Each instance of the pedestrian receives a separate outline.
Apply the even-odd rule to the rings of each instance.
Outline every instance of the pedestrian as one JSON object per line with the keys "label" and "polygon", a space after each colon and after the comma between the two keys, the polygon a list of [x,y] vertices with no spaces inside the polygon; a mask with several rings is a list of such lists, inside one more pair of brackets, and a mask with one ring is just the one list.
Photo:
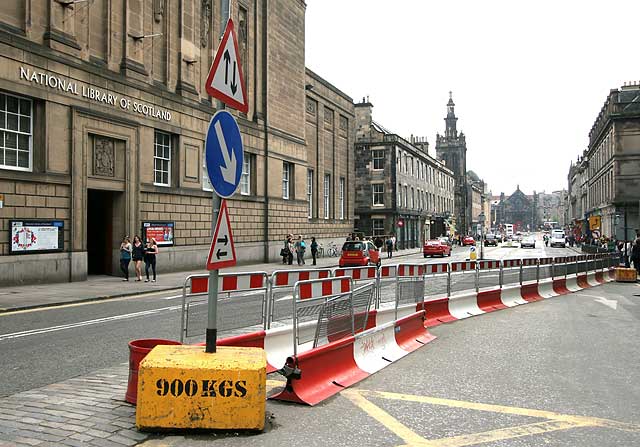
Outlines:
{"label": "pedestrian", "polygon": [[132,246],[129,237],[125,236],[121,244],[120,249],[120,267],[124,277],[123,281],[129,281],[129,264],[131,260],[132,252]]}
{"label": "pedestrian", "polygon": [[631,260],[633,263],[634,267],[636,270],[638,275],[640,275],[640,238],[639,238],[637,239],[636,239],[634,244],[631,250]]}
{"label": "pedestrian", "polygon": [[302,237],[302,235],[299,235],[294,247],[295,247],[296,257],[298,266],[299,265],[305,265],[304,256],[306,248],[306,245]]}
{"label": "pedestrian", "polygon": [[150,282],[149,273],[149,268],[151,267],[153,273],[153,277],[152,282],[156,282],[156,256],[158,253],[158,246],[155,238],[151,238],[147,243],[145,249],[145,268],[146,278],[145,282]]}
{"label": "pedestrian", "polygon": [[388,237],[385,242],[386,246],[387,254],[387,258],[392,258],[393,246],[393,241],[391,237]]}
{"label": "pedestrian", "polygon": [[318,244],[315,237],[312,237],[312,241],[310,246],[311,250],[312,257],[313,261],[312,265],[316,265],[316,261],[318,249]]}
{"label": "pedestrian", "polygon": [[280,256],[282,256],[283,260],[283,264],[287,264],[288,263],[289,255],[289,248],[288,250],[289,240],[291,236],[292,235],[286,235],[284,239],[284,243],[282,248],[280,252]]}
{"label": "pedestrian", "polygon": [[288,235],[290,236],[287,239],[287,245],[288,255],[287,257],[288,265],[292,265],[293,259],[293,254],[295,249],[292,235]]}
{"label": "pedestrian", "polygon": [[392,251],[395,250],[397,250],[396,238],[395,235],[393,235],[391,236],[392,246]]}
{"label": "pedestrian", "polygon": [[380,252],[384,244],[382,238],[379,236],[377,236],[374,241],[374,244],[378,250]]}
{"label": "pedestrian", "polygon": [[132,251],[132,257],[134,264],[134,268],[136,275],[136,281],[141,281],[142,279],[141,264],[144,257],[145,252],[145,248],[139,236],[135,235],[133,240]]}

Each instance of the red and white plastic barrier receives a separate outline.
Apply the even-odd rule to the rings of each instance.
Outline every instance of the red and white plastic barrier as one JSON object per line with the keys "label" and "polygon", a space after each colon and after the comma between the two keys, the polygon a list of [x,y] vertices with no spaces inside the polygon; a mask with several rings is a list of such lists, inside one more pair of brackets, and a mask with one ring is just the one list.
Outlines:
{"label": "red and white plastic barrier", "polygon": [[425,275],[441,274],[448,273],[449,269],[449,264],[447,263],[436,263],[432,264],[423,264],[425,270],[424,271]]}
{"label": "red and white plastic barrier", "polygon": [[350,277],[340,277],[336,278],[330,278],[319,280],[300,281],[296,286],[298,293],[295,298],[302,300],[306,299],[338,295],[348,293],[352,291],[352,281]]}
{"label": "red and white plastic barrier", "polygon": [[463,261],[461,262],[454,262],[450,263],[450,272],[472,271],[476,269],[476,262],[474,261]]}
{"label": "red and white plastic barrier", "polygon": [[246,273],[227,273],[219,275],[218,288],[218,292],[230,293],[231,292],[243,291],[261,289],[267,290],[268,280],[266,272],[248,272]]}
{"label": "red and white plastic barrier", "polygon": [[331,269],[305,269],[307,270],[277,271],[273,272],[271,276],[271,283],[273,287],[280,288],[289,287],[293,288],[296,282],[301,281],[327,278],[331,277]]}
{"label": "red and white plastic barrier", "polygon": [[498,260],[480,260],[482,261],[477,261],[477,265],[479,270],[483,270],[498,269],[500,268],[500,261]]}
{"label": "red and white plastic barrier", "polygon": [[477,293],[477,303],[479,308],[485,312],[492,312],[492,311],[504,309],[508,307],[501,300],[501,289],[497,289],[493,290],[481,291]]}
{"label": "red and white plastic barrier", "polygon": [[347,337],[287,359],[287,367],[300,369],[300,379],[288,378],[285,389],[270,398],[271,399],[315,405],[373,374],[398,359],[436,338],[423,327],[424,313],[418,312],[409,316],[383,326],[374,328],[354,336]]}
{"label": "red and white plastic barrier", "polygon": [[425,326],[428,327],[436,326],[440,324],[452,322],[458,319],[452,315],[449,310],[449,298],[441,298],[432,300],[425,301],[422,305],[425,312]]}
{"label": "red and white plastic barrier", "polygon": [[522,262],[520,259],[506,259],[501,261],[504,268],[513,268],[520,267],[520,266]]}
{"label": "red and white plastic barrier", "polygon": [[416,277],[423,276],[425,269],[425,265],[421,264],[399,264],[397,267],[397,277]]}
{"label": "red and white plastic barrier", "polygon": [[333,271],[333,276],[336,277],[346,276],[351,277],[354,281],[371,280],[376,280],[378,275],[377,274],[378,268],[371,266],[369,267],[338,268]]}
{"label": "red and white plastic barrier", "polygon": [[502,288],[500,298],[503,305],[507,307],[514,307],[519,305],[526,304],[528,301],[524,299],[521,292],[521,288],[518,284],[514,286],[508,286]]}
{"label": "red and white plastic barrier", "polygon": [[477,292],[471,292],[454,296],[448,298],[448,307],[450,315],[457,319],[462,319],[485,313],[486,312],[479,307],[477,299]]}

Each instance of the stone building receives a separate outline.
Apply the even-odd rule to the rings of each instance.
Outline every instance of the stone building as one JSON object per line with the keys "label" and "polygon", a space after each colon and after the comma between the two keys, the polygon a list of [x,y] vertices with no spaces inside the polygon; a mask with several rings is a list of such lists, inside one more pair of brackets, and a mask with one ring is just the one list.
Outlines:
{"label": "stone building", "polygon": [[566,223],[576,240],[581,240],[583,235],[587,234],[587,223],[585,217],[588,201],[588,164],[585,156],[586,150],[577,160],[574,165],[572,161],[570,168],[568,178],[567,209],[567,219]]}
{"label": "stone building", "polygon": [[516,190],[508,197],[501,193],[499,203],[495,206],[496,210],[496,225],[499,229],[505,224],[510,224],[514,225],[514,231],[534,231],[537,227],[537,196],[535,193],[530,197],[520,190],[518,185]]}
{"label": "stone building", "polygon": [[452,171],[445,167],[443,163],[429,155],[427,138],[412,138],[408,141],[389,131],[372,119],[372,105],[368,100],[364,100],[356,105],[356,134],[355,153],[356,185],[355,208],[356,228],[367,235],[396,235],[398,248],[416,248],[425,240],[446,234],[453,209],[454,180]]}
{"label": "stone building", "polygon": [[559,228],[565,228],[566,224],[567,190],[559,190],[548,193],[544,192],[537,193],[537,225],[542,225],[546,222],[555,222]]}
{"label": "stone building", "polygon": [[635,229],[640,228],[639,206],[640,202],[640,83],[631,82],[618,89],[612,89],[589,133],[589,145],[584,156],[587,161],[586,171],[588,191],[584,219],[588,220],[592,216],[599,216],[599,228],[587,227],[587,233],[597,229],[597,235],[615,236],[619,239],[631,239],[635,237]]}
{"label": "stone building", "polygon": [[444,135],[438,134],[436,140],[436,154],[438,159],[444,161],[445,165],[454,173],[455,186],[453,215],[455,213],[456,225],[456,229],[461,233],[470,231],[471,223],[468,214],[468,191],[466,159],[466,152],[467,152],[465,135],[461,132],[457,131],[456,124],[458,119],[455,115],[455,105],[452,99],[452,94],[450,91],[450,96],[447,106],[447,115],[445,119],[446,127]]}
{"label": "stone building", "polygon": [[[485,182],[473,171],[467,171],[467,210],[466,214],[469,220],[469,226],[466,233],[475,234],[480,234],[480,224],[484,227],[483,231],[487,231],[487,225],[491,214],[487,212],[487,205],[490,195],[487,190]],[[481,224],[481,215],[484,214],[484,223]]]}
{"label": "stone building", "polygon": [[4,137],[0,152],[0,284],[84,280],[88,274],[117,274],[120,241],[124,235],[147,234],[162,240],[158,262],[160,271],[203,268],[211,239],[211,191],[204,166],[204,140],[210,118],[222,106],[207,96],[203,86],[230,9],[238,36],[239,51],[250,107],[246,114],[233,111],[241,128],[245,152],[241,185],[228,203],[239,262],[277,259],[285,233],[317,235],[326,240],[341,237],[353,228],[352,148],[354,111],[352,99],[304,67],[305,2],[301,0],[243,1],[182,0],[95,0],[88,2],[4,2],[0,12],[0,127]]}

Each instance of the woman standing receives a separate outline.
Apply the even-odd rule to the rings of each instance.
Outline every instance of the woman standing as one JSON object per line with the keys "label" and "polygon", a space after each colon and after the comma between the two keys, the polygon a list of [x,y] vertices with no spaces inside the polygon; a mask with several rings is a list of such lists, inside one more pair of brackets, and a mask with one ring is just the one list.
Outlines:
{"label": "woman standing", "polygon": [[146,278],[145,282],[149,282],[149,269],[151,266],[153,273],[153,277],[152,282],[156,282],[156,256],[158,253],[158,247],[155,238],[152,238],[147,242],[145,250],[145,268]]}
{"label": "woman standing", "polygon": [[132,253],[132,258],[134,262],[134,267],[136,275],[136,281],[142,281],[141,265],[144,255],[145,249],[143,244],[139,236],[135,235],[133,240]]}
{"label": "woman standing", "polygon": [[318,250],[318,244],[315,237],[312,237],[312,241],[310,246],[311,250],[312,257],[313,261],[312,265],[316,265],[316,261]]}
{"label": "woman standing", "polygon": [[296,256],[298,265],[302,265],[305,264],[304,257],[305,252],[306,248],[306,245],[302,237],[302,235],[299,235],[295,245]]}
{"label": "woman standing", "polygon": [[129,281],[129,264],[131,260],[132,248],[128,235],[127,237],[126,235],[121,244],[120,249],[120,267],[124,277],[123,281]]}

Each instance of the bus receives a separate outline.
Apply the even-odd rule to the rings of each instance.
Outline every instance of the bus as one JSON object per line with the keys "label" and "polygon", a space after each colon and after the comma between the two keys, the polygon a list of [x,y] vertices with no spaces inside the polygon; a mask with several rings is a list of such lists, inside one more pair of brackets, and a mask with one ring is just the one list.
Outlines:
{"label": "bus", "polygon": [[508,238],[509,237],[513,236],[514,232],[513,230],[514,228],[513,224],[504,224],[504,228],[505,234]]}
{"label": "bus", "polygon": [[559,222],[552,221],[548,221],[543,223],[543,227],[544,231],[549,232],[550,232],[553,230],[561,229],[559,224],[557,223]]}

